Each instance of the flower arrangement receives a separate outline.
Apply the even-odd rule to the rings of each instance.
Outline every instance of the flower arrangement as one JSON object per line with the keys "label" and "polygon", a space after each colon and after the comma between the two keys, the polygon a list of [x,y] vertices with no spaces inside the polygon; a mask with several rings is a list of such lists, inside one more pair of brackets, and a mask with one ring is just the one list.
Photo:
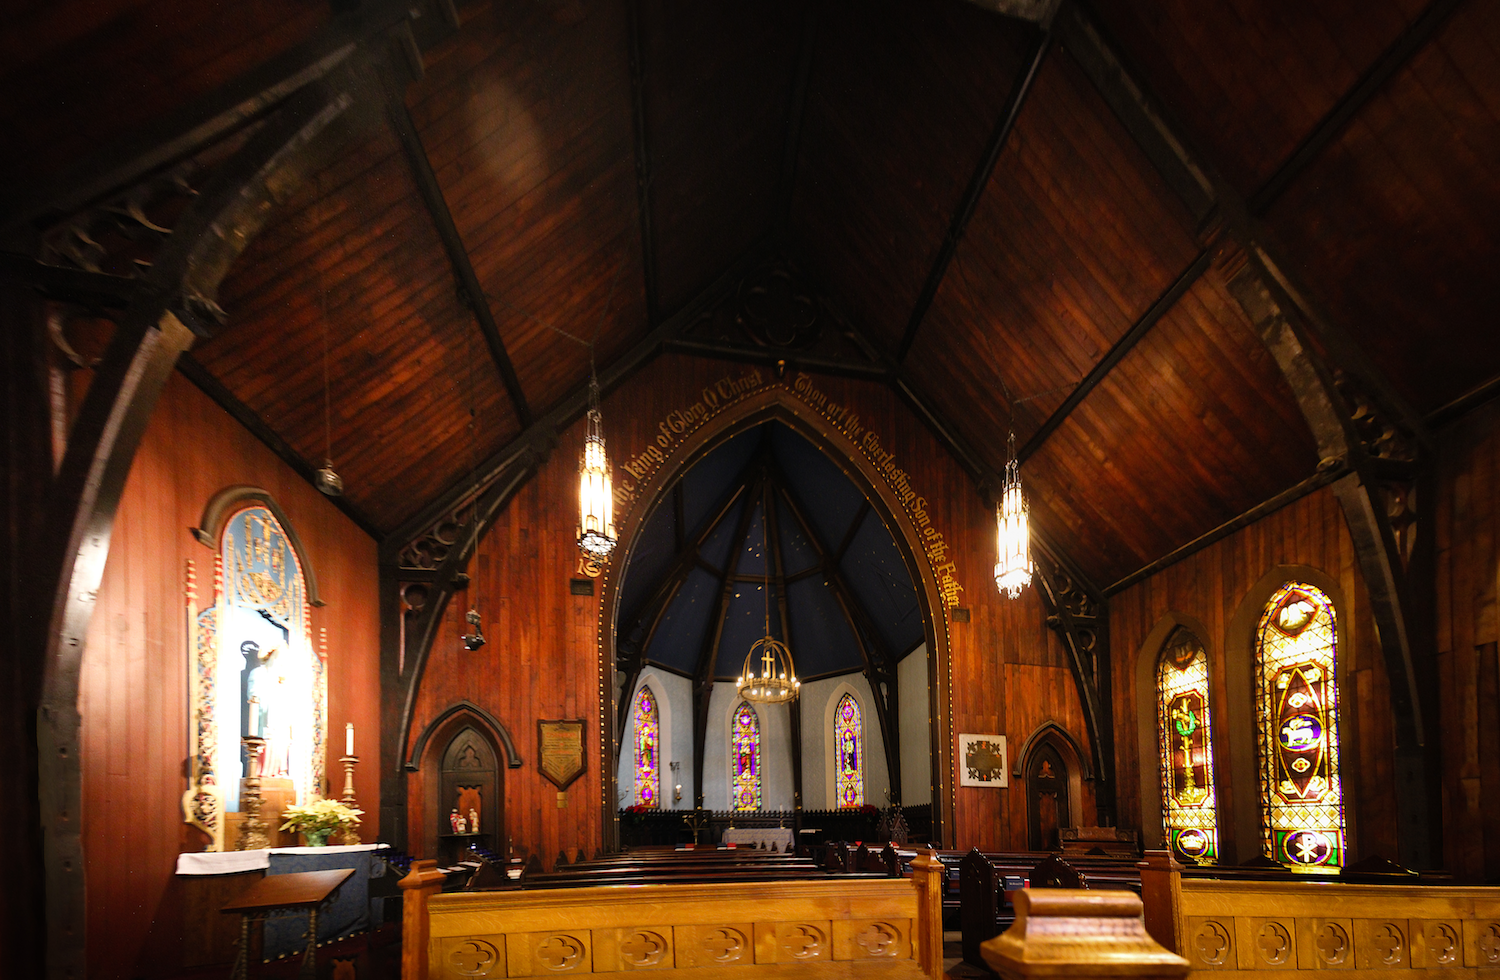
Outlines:
{"label": "flower arrangement", "polygon": [[331,832],[344,827],[359,824],[362,810],[332,799],[318,799],[306,804],[296,804],[286,807],[282,814],[285,820],[280,829],[299,831],[311,846],[322,846]]}
{"label": "flower arrangement", "polygon": [[656,808],[638,803],[625,808],[622,812],[625,814],[626,822],[631,825],[639,825],[644,823],[646,815]]}
{"label": "flower arrangement", "polygon": [[866,803],[859,807],[859,812],[862,817],[869,820],[874,820],[879,818],[881,810],[873,804]]}

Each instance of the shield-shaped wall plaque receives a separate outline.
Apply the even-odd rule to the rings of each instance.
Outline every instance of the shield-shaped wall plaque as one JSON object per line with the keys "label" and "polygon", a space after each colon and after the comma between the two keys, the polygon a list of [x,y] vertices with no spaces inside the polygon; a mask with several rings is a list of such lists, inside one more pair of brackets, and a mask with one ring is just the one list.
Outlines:
{"label": "shield-shaped wall plaque", "polygon": [[539,771],[562,792],[585,771],[585,759],[583,743],[584,721],[555,720],[539,720]]}

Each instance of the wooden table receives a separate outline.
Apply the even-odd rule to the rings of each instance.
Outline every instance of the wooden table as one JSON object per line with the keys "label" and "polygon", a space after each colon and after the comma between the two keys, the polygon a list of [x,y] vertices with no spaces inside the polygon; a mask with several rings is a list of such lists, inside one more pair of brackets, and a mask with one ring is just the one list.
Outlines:
{"label": "wooden table", "polygon": [[242,917],[239,950],[231,980],[248,980],[250,926],[252,921],[261,920],[271,915],[308,912],[307,946],[299,976],[304,980],[314,980],[318,909],[354,872],[353,868],[267,876],[245,891],[239,898],[219,909],[224,913],[240,913]]}

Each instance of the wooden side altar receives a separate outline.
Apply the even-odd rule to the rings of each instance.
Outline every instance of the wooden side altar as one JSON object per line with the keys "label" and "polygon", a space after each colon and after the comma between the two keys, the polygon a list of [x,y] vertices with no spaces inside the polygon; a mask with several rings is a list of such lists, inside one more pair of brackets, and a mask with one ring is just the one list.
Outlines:
{"label": "wooden side altar", "polygon": [[262,879],[237,898],[221,908],[223,914],[241,914],[240,947],[232,976],[233,980],[247,980],[248,974],[251,922],[274,915],[304,913],[308,915],[307,944],[299,976],[304,980],[315,980],[317,917],[319,908],[335,894],[343,883],[355,873],[353,868],[269,876]]}

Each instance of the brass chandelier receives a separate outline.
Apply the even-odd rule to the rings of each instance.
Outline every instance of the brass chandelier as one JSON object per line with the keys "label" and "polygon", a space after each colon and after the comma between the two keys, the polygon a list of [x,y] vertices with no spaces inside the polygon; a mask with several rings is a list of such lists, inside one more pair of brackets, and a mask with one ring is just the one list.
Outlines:
{"label": "brass chandelier", "polygon": [[769,539],[767,536],[765,592],[765,635],[749,647],[737,684],[738,693],[744,699],[751,702],[773,704],[790,702],[796,698],[800,690],[800,681],[796,675],[791,653],[786,645],[772,636],[769,625]]}

